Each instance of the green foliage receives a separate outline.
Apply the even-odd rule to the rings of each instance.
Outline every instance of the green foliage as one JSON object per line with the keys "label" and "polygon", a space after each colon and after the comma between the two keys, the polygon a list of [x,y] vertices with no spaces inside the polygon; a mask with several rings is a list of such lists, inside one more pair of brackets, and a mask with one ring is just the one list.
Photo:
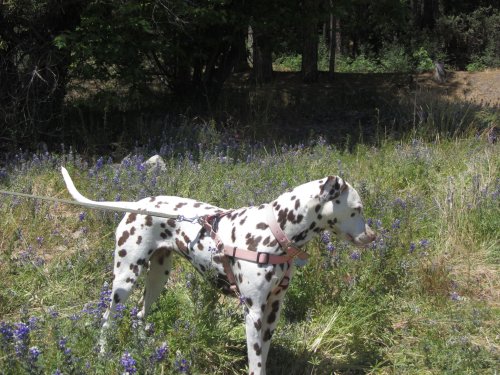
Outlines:
{"label": "green foliage", "polygon": [[416,64],[416,68],[418,72],[430,71],[434,69],[434,64],[427,51],[427,50],[422,47],[421,47],[416,51],[414,52],[412,57],[415,61]]}
{"label": "green foliage", "polygon": [[295,54],[296,55],[283,55],[278,57],[274,59],[273,64],[275,70],[280,71],[301,71],[302,57],[303,56]]}

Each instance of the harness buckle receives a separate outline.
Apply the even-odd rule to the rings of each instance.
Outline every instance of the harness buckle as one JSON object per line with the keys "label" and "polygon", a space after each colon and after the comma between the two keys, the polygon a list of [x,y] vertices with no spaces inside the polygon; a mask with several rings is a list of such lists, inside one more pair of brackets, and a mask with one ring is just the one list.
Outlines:
{"label": "harness buckle", "polygon": [[[256,263],[260,265],[267,264],[269,264],[270,257],[270,253],[258,252],[257,253]],[[261,255],[264,256],[264,260],[262,262],[261,259]]]}

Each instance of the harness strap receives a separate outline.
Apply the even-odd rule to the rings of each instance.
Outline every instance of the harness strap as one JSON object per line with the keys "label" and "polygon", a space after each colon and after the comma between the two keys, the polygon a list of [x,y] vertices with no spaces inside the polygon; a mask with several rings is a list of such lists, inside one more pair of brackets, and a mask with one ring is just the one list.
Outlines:
{"label": "harness strap", "polygon": [[293,259],[297,257],[303,260],[307,259],[308,255],[294,245],[287,237],[277,222],[270,204],[267,211],[267,219],[269,227],[282,249],[287,254],[281,255],[270,254],[265,252],[258,252],[225,245],[217,234],[219,221],[223,217],[230,214],[232,210],[219,214],[201,217],[200,223],[210,235],[215,244],[218,251],[224,254],[222,258],[222,263],[230,285],[230,289],[236,293],[238,289],[236,283],[236,279],[229,260],[230,257],[252,262],[262,265],[288,264],[288,267],[280,283],[275,290],[285,288],[288,286],[291,276],[291,268]]}

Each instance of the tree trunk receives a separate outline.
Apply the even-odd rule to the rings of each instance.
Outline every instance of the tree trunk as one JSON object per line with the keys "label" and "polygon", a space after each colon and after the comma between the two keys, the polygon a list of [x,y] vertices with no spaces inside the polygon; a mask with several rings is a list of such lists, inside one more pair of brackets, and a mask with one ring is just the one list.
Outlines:
{"label": "tree trunk", "polygon": [[253,70],[256,82],[260,84],[272,81],[273,76],[272,59],[272,51],[271,47],[267,41],[265,36],[260,31],[253,28]]}
{"label": "tree trunk", "polygon": [[302,25],[303,36],[302,63],[301,71],[302,71],[303,82],[315,82],[318,78],[318,33],[319,11],[318,13],[319,4],[317,0],[304,0],[303,5],[303,17],[304,21]]}
{"label": "tree trunk", "polygon": [[329,41],[328,39],[329,45],[328,44],[329,48],[328,47],[329,53],[329,77],[332,79],[335,71],[335,61],[336,47],[335,18],[333,14],[334,13],[330,13],[329,18]]}

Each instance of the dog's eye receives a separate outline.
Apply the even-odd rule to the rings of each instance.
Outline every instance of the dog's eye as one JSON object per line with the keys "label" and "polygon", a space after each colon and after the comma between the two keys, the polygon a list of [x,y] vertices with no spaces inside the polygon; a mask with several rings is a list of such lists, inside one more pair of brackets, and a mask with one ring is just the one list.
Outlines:
{"label": "dog's eye", "polygon": [[351,216],[352,217],[354,217],[356,213],[355,212],[351,213],[350,217]]}

